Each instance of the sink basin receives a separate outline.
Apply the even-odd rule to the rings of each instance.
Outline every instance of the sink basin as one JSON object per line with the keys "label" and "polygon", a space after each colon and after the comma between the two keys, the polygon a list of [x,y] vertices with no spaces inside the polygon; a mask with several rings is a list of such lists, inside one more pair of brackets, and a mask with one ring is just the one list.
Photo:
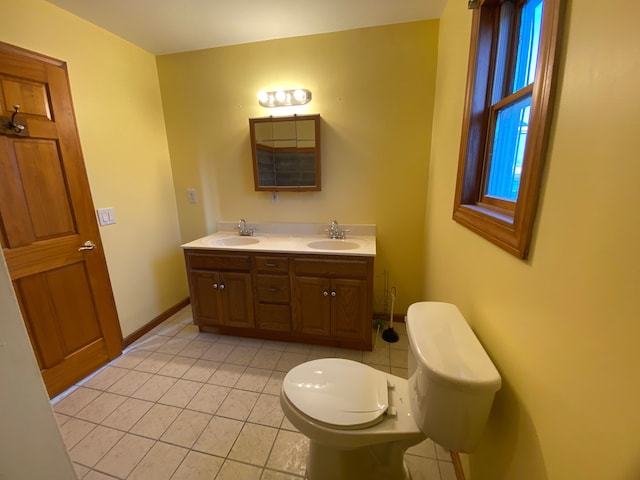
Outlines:
{"label": "sink basin", "polygon": [[337,240],[326,239],[328,240],[322,240],[314,241],[307,243],[307,246],[314,249],[323,250],[350,250],[360,248],[360,244],[359,243],[335,239]]}
{"label": "sink basin", "polygon": [[236,246],[251,245],[256,244],[260,242],[260,240],[254,237],[236,236],[232,236],[228,237],[224,237],[210,240],[210,245],[229,246]]}

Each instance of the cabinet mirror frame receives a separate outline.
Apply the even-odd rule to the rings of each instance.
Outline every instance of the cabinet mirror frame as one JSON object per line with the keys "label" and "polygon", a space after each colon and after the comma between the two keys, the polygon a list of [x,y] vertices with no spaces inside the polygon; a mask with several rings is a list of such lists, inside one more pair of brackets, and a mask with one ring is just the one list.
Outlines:
{"label": "cabinet mirror frame", "polygon": [[275,117],[249,118],[255,191],[321,191],[321,183],[320,115],[316,114]]}

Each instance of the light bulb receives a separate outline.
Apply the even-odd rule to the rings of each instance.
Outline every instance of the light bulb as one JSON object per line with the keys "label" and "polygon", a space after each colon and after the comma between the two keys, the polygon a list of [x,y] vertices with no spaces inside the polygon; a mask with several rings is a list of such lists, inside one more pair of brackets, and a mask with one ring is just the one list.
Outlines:
{"label": "light bulb", "polygon": [[280,90],[278,92],[277,90],[275,97],[278,102],[282,102],[286,99],[286,95],[284,91]]}
{"label": "light bulb", "polygon": [[300,89],[296,89],[293,94],[296,101],[301,102],[303,102],[306,98],[306,92]]}

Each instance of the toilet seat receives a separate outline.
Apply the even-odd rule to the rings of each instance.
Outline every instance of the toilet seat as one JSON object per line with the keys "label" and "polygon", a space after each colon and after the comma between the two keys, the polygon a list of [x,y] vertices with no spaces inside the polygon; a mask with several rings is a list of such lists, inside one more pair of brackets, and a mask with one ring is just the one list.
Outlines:
{"label": "toilet seat", "polygon": [[361,363],[344,359],[326,358],[307,362],[295,367],[287,373],[283,382],[283,391],[291,403],[304,414],[318,421],[337,429],[351,429],[364,428],[382,421],[383,415],[389,405],[386,374]]}

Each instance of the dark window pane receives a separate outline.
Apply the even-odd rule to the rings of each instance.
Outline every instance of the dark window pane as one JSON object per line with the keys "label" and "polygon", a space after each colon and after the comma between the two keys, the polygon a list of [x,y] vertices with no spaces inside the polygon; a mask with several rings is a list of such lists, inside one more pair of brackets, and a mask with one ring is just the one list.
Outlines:
{"label": "dark window pane", "polygon": [[500,5],[500,19],[499,24],[494,77],[493,81],[492,104],[499,102],[505,95],[505,91],[509,85],[505,85],[509,80],[510,76],[507,71],[508,65],[508,57],[511,46],[511,32],[513,28],[514,14],[515,9],[513,1],[506,1]]}

